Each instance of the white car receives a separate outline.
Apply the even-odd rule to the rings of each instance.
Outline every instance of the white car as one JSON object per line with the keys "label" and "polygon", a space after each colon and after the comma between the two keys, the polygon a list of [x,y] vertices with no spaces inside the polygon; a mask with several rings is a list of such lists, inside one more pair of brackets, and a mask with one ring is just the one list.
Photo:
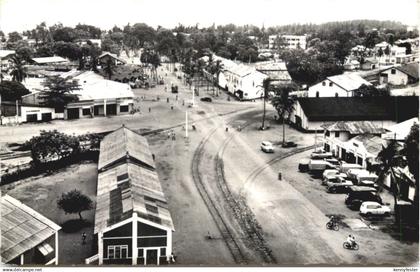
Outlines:
{"label": "white car", "polygon": [[363,215],[383,215],[387,216],[390,215],[391,210],[388,206],[382,205],[376,202],[373,202],[369,201],[367,202],[363,202],[361,206],[360,207],[360,213]]}
{"label": "white car", "polygon": [[323,175],[323,179],[325,179],[329,177],[337,176],[340,172],[338,170],[334,169],[326,169],[328,170],[324,170]]}
{"label": "white car", "polygon": [[268,141],[263,141],[261,144],[261,149],[263,152],[270,153],[274,153],[274,148],[272,143]]}

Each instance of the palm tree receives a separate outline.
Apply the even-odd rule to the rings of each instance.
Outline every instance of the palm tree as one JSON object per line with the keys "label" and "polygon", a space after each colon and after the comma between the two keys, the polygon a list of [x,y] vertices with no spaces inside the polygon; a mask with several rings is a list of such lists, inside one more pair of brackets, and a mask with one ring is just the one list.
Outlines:
{"label": "palm tree", "polygon": [[378,184],[380,185],[380,189],[384,187],[384,182],[387,176],[390,175],[391,181],[391,188],[390,188],[394,198],[394,209],[396,212],[397,201],[399,196],[400,190],[399,181],[396,177],[393,168],[399,165],[399,158],[400,160],[399,152],[399,148],[398,144],[396,140],[390,140],[387,146],[382,149],[379,153],[377,159],[380,163],[380,166],[378,170]]}
{"label": "palm tree", "polygon": [[107,62],[106,60],[106,65],[103,70],[104,70],[104,71],[108,77],[109,81],[114,73],[114,63],[112,59],[111,58],[108,58]]}
{"label": "palm tree", "polygon": [[285,124],[290,118],[290,113],[294,110],[295,100],[294,96],[290,96],[290,93],[298,90],[298,86],[293,83],[288,84],[276,86],[274,96],[271,100],[271,103],[274,107],[278,113],[279,118],[282,120],[283,126],[283,135],[282,144],[285,145]]}
{"label": "palm tree", "polygon": [[10,60],[12,64],[12,70],[10,73],[10,74],[12,77],[12,81],[22,82],[26,77],[27,75],[26,71],[26,67],[24,67],[24,63],[21,58],[17,56],[13,56]]}

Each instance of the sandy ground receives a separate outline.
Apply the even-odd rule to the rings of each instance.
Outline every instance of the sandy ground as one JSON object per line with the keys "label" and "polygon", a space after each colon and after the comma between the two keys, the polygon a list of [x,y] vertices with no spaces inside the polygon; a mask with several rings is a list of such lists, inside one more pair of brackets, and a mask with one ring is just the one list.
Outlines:
{"label": "sandy ground", "polygon": [[[70,219],[77,219],[79,215],[70,215],[57,208],[56,201],[63,193],[76,189],[89,196],[94,202],[96,198],[97,170],[97,163],[86,163],[78,165],[73,165],[47,176],[40,176],[28,178],[12,184],[2,186],[2,193],[6,193],[16,198],[25,204],[39,212],[54,222],[60,225]],[[84,264],[85,258],[92,256],[91,246],[93,237],[94,209],[83,212],[82,217],[92,224],[74,233],[66,233],[61,230],[59,233],[59,265]],[[86,244],[82,245],[82,241],[81,236],[84,231],[87,235]]]}

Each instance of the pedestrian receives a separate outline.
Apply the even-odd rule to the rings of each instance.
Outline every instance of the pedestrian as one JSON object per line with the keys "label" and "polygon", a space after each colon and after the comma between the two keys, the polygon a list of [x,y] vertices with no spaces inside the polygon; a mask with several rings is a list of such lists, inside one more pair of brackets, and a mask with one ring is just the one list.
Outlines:
{"label": "pedestrian", "polygon": [[83,232],[82,235],[82,244],[86,244],[86,240],[87,236],[85,232]]}
{"label": "pedestrian", "polygon": [[171,110],[173,110],[173,108],[175,107],[171,106]]}
{"label": "pedestrian", "polygon": [[168,131],[168,135],[167,133],[168,139],[171,138],[172,134],[171,131]]}
{"label": "pedestrian", "polygon": [[148,111],[149,109],[149,114],[151,112],[151,108],[149,107]]}
{"label": "pedestrian", "polygon": [[152,158],[154,162],[155,159],[155,154],[152,154]]}
{"label": "pedestrian", "polygon": [[170,256],[170,261],[171,263],[175,263],[175,258],[172,252]]}
{"label": "pedestrian", "polygon": [[226,132],[228,132],[228,127],[226,127]]}
{"label": "pedestrian", "polygon": [[178,95],[176,95],[176,102],[178,99]]}
{"label": "pedestrian", "polygon": [[183,107],[185,105],[185,101],[183,99],[182,104]]}
{"label": "pedestrian", "polygon": [[169,98],[167,98],[167,103],[169,103]]}

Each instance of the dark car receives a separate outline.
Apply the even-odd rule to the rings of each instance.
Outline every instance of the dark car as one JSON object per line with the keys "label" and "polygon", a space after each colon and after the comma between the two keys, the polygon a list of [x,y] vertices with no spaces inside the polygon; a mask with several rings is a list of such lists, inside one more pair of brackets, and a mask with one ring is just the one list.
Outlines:
{"label": "dark car", "polygon": [[282,147],[285,148],[296,147],[297,145],[297,144],[291,141],[287,142],[286,141],[283,145],[282,143]]}
{"label": "dark car", "polygon": [[345,199],[345,204],[351,208],[359,210],[362,203],[366,201],[372,201],[377,202],[381,204],[383,204],[381,197],[377,194],[377,190],[376,189],[372,187],[362,186],[353,186],[349,188],[349,192],[346,198]]}
{"label": "dark car", "polygon": [[309,159],[304,159],[300,160],[298,167],[298,170],[301,172],[308,172],[309,170]]}
{"label": "dark car", "polygon": [[206,102],[212,102],[212,98],[208,97],[204,97],[200,99],[201,101]]}
{"label": "dark car", "polygon": [[178,93],[178,86],[172,86],[171,88],[171,92],[174,93]]}

